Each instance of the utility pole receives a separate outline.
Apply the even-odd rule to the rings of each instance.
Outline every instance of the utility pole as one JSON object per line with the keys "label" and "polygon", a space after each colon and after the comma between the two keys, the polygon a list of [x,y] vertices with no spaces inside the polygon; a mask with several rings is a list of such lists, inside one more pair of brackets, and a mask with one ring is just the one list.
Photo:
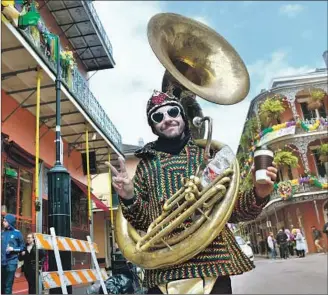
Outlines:
{"label": "utility pole", "polygon": [[[54,166],[48,173],[48,220],[49,228],[54,227],[57,236],[71,237],[71,180],[70,175],[66,168],[63,166],[62,159],[63,150],[61,138],[61,126],[60,128],[61,110],[60,106],[61,98],[60,99],[61,91],[61,78],[60,55],[60,40],[58,35],[57,37],[56,60],[57,64],[56,83],[56,138],[55,142],[56,148],[56,161]],[[63,270],[71,270],[71,252],[61,251],[60,253]],[[50,271],[56,271],[57,267],[55,257],[53,251],[49,251],[49,267]],[[62,294],[61,288],[49,289],[50,294]],[[72,286],[67,287],[68,294],[72,294]]]}

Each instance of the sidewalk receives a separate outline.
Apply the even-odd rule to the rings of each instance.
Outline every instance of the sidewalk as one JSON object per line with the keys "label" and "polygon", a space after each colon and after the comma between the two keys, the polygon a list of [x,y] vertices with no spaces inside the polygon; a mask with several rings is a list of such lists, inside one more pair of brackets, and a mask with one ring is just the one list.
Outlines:
{"label": "sidewalk", "polygon": [[72,294],[81,295],[87,294],[87,287],[88,289],[89,285],[84,285],[82,286],[74,286],[72,289]]}

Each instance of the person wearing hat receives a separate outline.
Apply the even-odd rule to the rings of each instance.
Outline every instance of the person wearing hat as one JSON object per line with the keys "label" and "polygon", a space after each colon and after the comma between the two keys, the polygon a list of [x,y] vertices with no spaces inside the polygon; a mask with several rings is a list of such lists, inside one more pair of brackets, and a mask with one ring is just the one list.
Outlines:
{"label": "person wearing hat", "polygon": [[[194,175],[199,164],[203,162],[204,149],[194,143],[185,111],[179,100],[175,97],[159,91],[155,91],[147,103],[147,116],[148,122],[154,134],[158,136],[157,140],[149,143],[135,152],[136,157],[140,158],[133,181],[128,175],[123,159],[120,158],[120,172],[108,163],[113,173],[113,186],[118,194],[123,213],[128,222],[138,230],[146,232],[149,226],[161,213],[164,202],[168,199],[181,187],[183,178]],[[194,278],[202,278],[205,284],[205,278],[216,278],[211,294],[232,294],[230,276],[252,270],[253,266],[251,262],[242,251],[236,242],[232,232],[226,226],[216,239],[203,251],[188,261],[174,266],[161,269],[149,269],[145,270],[144,284],[150,294],[160,294],[168,291],[168,282]],[[257,185],[247,193],[240,195],[229,222],[234,223],[241,221],[251,220],[257,217],[269,200],[269,196],[273,189],[273,182],[276,178],[277,169],[269,166],[267,173],[272,180],[265,184]]]}
{"label": "person wearing hat", "polygon": [[20,252],[24,250],[25,244],[21,232],[15,228],[16,221],[16,217],[8,213],[4,218],[2,223],[3,225],[3,230],[1,233],[1,294],[12,294],[12,288],[17,267],[18,263],[18,256]]}

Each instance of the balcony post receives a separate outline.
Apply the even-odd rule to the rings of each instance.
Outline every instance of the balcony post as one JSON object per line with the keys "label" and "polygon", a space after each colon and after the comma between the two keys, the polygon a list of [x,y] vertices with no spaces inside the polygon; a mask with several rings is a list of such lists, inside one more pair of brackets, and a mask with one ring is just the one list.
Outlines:
{"label": "balcony post", "polygon": [[301,157],[301,159],[303,162],[305,170],[309,172],[310,171],[309,166],[309,164],[307,154],[308,149],[309,139],[308,137],[302,137],[298,138],[295,138],[292,142],[297,148]]}

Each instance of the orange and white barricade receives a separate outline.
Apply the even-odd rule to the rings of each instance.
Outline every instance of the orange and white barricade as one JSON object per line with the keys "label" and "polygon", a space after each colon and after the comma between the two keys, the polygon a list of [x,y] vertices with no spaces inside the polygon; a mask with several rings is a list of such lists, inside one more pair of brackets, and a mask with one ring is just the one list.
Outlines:
{"label": "orange and white barricade", "polygon": [[[74,239],[66,237],[57,237],[54,228],[50,228],[51,235],[49,235],[38,233],[34,233],[35,242],[37,250],[53,250],[54,252],[58,271],[46,272],[40,272],[42,282],[45,289],[49,289],[61,287],[63,294],[68,294],[66,286],[71,286],[94,282],[99,280],[104,293],[104,294],[108,294],[104,282],[109,277],[104,269],[100,269],[96,256],[98,252],[98,248],[97,244],[92,242],[90,236],[87,236],[87,241]],[[91,254],[95,269],[91,269],[73,270],[63,271],[59,251],[81,252],[86,253],[91,253]]]}

